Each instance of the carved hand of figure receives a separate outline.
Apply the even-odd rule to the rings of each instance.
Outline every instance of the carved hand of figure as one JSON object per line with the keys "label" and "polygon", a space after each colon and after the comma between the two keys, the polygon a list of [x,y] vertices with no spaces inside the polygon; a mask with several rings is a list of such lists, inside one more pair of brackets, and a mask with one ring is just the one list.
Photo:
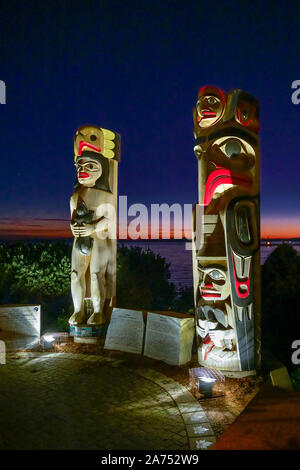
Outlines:
{"label": "carved hand of figure", "polygon": [[79,236],[82,237],[87,237],[91,235],[95,232],[95,226],[92,224],[86,224],[84,223],[78,227]]}
{"label": "carved hand of figure", "polygon": [[232,329],[228,330],[210,330],[209,333],[210,338],[211,338],[216,345],[221,346],[221,344],[224,340],[228,339],[232,339],[232,336],[234,336],[234,333]]}
{"label": "carved hand of figure", "polygon": [[106,217],[102,217],[96,224],[95,229],[96,232],[101,233],[104,235],[107,234],[108,230],[109,230],[111,225],[111,221],[107,218]]}
{"label": "carved hand of figure", "polygon": [[85,237],[89,236],[95,232],[95,226],[90,224],[82,224],[78,225],[77,223],[70,224],[70,225],[72,233],[74,237]]}
{"label": "carved hand of figure", "polygon": [[71,223],[70,226],[72,233],[74,237],[78,237],[80,236],[78,224],[76,223]]}

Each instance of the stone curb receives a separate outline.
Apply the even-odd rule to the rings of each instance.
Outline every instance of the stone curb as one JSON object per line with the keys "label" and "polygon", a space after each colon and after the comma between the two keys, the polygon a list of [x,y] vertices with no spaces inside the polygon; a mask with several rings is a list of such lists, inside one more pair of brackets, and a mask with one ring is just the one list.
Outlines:
{"label": "stone curb", "polygon": [[172,398],[179,410],[182,419],[184,423],[189,444],[190,450],[205,450],[212,446],[216,441],[215,435],[212,429],[207,416],[202,407],[186,387],[161,373],[158,372],[151,369],[138,369],[134,372],[143,377],[154,382],[166,391]]}
{"label": "stone curb", "polygon": [[[201,405],[188,390],[188,389],[172,379],[161,373],[149,368],[141,368],[139,369],[129,369],[135,374],[153,382],[160,387],[171,396],[177,407],[186,429],[186,433],[190,450],[206,450],[216,442],[216,438],[211,426],[208,418]],[[26,352],[10,352],[7,356],[8,359],[22,359],[35,359],[40,357],[49,358],[64,359],[81,360],[94,363],[108,363],[113,367],[117,367],[125,365],[125,361],[102,356],[72,353]],[[21,367],[26,366],[27,361],[24,363],[19,363]]]}

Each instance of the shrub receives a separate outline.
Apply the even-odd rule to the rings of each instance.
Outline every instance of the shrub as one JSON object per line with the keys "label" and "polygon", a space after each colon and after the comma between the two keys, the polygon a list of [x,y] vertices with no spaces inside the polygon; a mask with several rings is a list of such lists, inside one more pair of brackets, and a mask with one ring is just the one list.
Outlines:
{"label": "shrub", "polygon": [[300,392],[300,366],[298,366],[295,370],[291,372],[290,376],[291,378],[292,384],[295,390],[299,390]]}
{"label": "shrub", "polygon": [[66,242],[53,242],[47,243],[34,243],[0,244],[0,274],[1,278],[0,291],[0,299],[1,303],[30,303],[42,305],[42,329],[55,328],[57,315],[64,309],[69,310],[69,306],[71,301],[70,290],[70,277],[71,267],[70,258],[71,248]]}
{"label": "shrub", "polygon": [[[57,328],[64,330],[68,329],[67,321],[72,312],[72,303],[70,289],[71,257],[71,245],[66,242],[45,242],[41,243],[30,243],[0,244],[0,303],[30,303],[42,305],[42,330]],[[168,310],[177,306],[181,312],[190,302],[188,291],[182,290],[180,297],[176,296],[176,289],[174,284],[170,282],[170,266],[165,259],[149,250],[144,251],[139,247],[134,246],[129,248],[122,246],[118,248],[117,265],[117,295],[118,307],[153,310]]]}
{"label": "shrub", "polygon": [[275,357],[284,362],[287,367],[292,367],[291,360],[291,344],[295,339],[300,330],[300,318],[298,306],[299,302],[300,286],[300,256],[294,248],[286,244],[282,244],[273,251],[264,264],[262,270],[262,338],[264,343],[268,347]]}
{"label": "shrub", "polygon": [[174,284],[169,282],[170,274],[170,265],[166,263],[165,259],[149,250],[143,251],[142,248],[135,246],[129,248],[122,246],[118,248],[117,269],[117,292],[118,306],[125,308],[136,308],[141,309],[164,310],[171,309],[173,305],[176,294],[176,289]]}

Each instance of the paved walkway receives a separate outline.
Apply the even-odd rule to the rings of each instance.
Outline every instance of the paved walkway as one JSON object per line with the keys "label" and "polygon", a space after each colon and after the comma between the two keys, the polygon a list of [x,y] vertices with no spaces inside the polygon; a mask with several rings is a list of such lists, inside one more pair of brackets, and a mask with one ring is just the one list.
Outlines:
{"label": "paved walkway", "polygon": [[215,441],[215,437],[206,415],[199,403],[183,386],[162,374],[150,369],[129,369],[121,361],[99,356],[67,353],[9,353],[6,365],[0,365],[0,449],[40,449],[153,450],[167,450],[208,449]]}

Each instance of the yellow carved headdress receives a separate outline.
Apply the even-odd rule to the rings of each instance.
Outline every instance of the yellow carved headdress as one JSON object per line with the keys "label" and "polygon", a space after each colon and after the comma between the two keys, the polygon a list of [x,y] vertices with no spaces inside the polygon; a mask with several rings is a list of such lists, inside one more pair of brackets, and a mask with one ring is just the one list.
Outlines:
{"label": "yellow carved headdress", "polygon": [[100,154],[109,159],[113,159],[120,162],[120,150],[121,138],[118,133],[97,126],[85,125],[78,128],[74,137],[74,159],[76,163],[78,157],[83,155],[85,151],[91,152],[95,152],[96,155]]}

